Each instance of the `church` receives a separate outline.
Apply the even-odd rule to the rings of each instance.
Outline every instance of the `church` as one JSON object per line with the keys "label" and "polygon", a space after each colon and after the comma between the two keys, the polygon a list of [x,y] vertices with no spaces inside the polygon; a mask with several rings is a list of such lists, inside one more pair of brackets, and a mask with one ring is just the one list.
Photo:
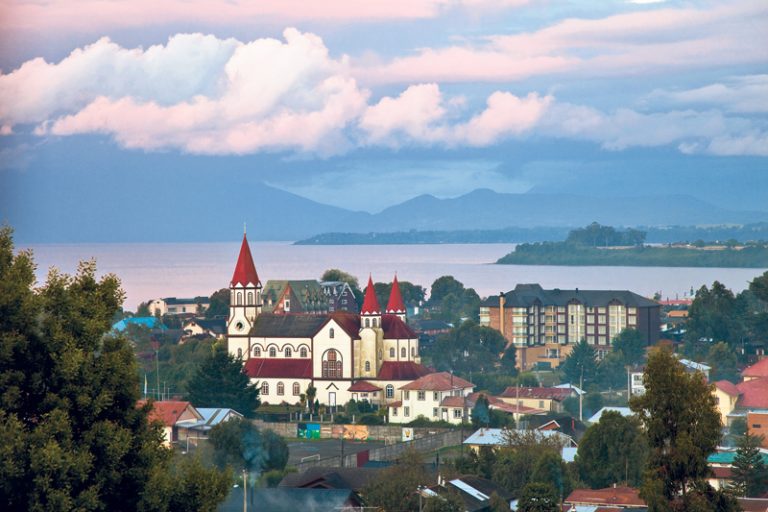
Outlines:
{"label": "church", "polygon": [[406,324],[406,311],[396,275],[386,309],[381,310],[370,275],[360,314],[340,311],[322,314],[270,313],[263,311],[262,284],[257,273],[245,234],[230,285],[230,306],[227,327],[229,353],[243,359],[247,375],[261,386],[261,402],[270,404],[297,403],[310,385],[314,386],[320,403],[330,406],[342,405],[351,399],[364,400],[383,406],[396,402],[400,395],[399,388],[430,373],[430,369],[420,364],[418,335]]}

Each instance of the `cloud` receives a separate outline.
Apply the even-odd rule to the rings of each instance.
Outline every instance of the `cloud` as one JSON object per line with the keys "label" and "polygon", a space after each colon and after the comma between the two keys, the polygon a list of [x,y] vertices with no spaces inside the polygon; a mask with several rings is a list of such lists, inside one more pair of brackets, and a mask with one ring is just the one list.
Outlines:
{"label": "cloud", "polygon": [[396,57],[382,65],[371,67],[360,61],[358,74],[366,77],[367,83],[389,83],[423,81],[437,82],[498,81],[521,80],[532,76],[568,73],[595,76],[632,75],[690,68],[708,68],[714,65],[727,65],[768,62],[768,46],[758,43],[765,40],[763,27],[768,20],[768,3],[751,0],[745,0],[725,5],[715,4],[705,8],[665,8],[647,9],[592,19],[565,19],[535,31],[485,36],[440,48],[419,48],[414,55]]}
{"label": "cloud", "polygon": [[645,102],[657,105],[667,104],[712,107],[716,107],[730,112],[745,113],[768,113],[768,75],[762,74],[729,78],[721,82],[707,85],[693,89],[677,90],[671,90],[657,89],[648,95]]}

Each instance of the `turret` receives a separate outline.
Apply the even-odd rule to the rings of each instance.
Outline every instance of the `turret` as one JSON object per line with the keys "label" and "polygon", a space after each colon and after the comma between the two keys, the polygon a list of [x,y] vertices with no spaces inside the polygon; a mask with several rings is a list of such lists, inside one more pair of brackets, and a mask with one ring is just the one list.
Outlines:
{"label": "turret", "polygon": [[262,311],[262,285],[257,274],[247,239],[244,233],[239,255],[230,284],[230,304],[227,328],[230,350],[234,355],[238,348],[242,354],[247,360],[247,338],[256,318]]}
{"label": "turret", "polygon": [[360,315],[361,319],[361,328],[376,327],[381,327],[381,309],[375,293],[375,289],[373,283],[372,278],[369,274],[369,280],[365,292],[363,304]]}
{"label": "turret", "polygon": [[404,321],[406,320],[406,309],[402,297],[397,277],[395,274],[392,284],[389,300],[385,312],[388,314],[394,314]]}

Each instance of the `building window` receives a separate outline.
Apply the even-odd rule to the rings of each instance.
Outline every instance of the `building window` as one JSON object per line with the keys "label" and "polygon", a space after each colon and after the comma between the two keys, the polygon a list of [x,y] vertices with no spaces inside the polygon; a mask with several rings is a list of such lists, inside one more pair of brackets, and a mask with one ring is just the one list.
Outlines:
{"label": "building window", "polygon": [[404,406],[404,416],[408,417],[410,414],[410,409],[407,405],[405,408]]}
{"label": "building window", "polygon": [[367,318],[365,320],[365,326],[366,328],[370,327],[370,320],[371,319]]}
{"label": "building window", "polygon": [[293,383],[292,390],[293,396],[300,396],[300,385],[297,383]]}
{"label": "building window", "polygon": [[365,366],[365,372],[370,372],[371,368],[370,362],[369,361],[365,361],[364,368]]}
{"label": "building window", "polygon": [[280,396],[284,395],[284,386],[283,382],[278,382],[277,385],[277,395]]}
{"label": "building window", "polygon": [[394,407],[396,408],[392,408],[392,416],[394,417],[398,416],[398,408]]}
{"label": "building window", "polygon": [[242,350],[243,349],[239,348],[237,350],[237,357],[240,358],[242,357]]}
{"label": "building window", "polygon": [[539,408],[542,409],[544,408],[544,401],[540,400],[539,403]]}
{"label": "building window", "polygon": [[274,358],[276,357],[276,349],[275,347],[271,347],[269,350],[269,357]]}
{"label": "building window", "polygon": [[378,351],[378,358],[380,361],[383,357],[383,352],[380,348]]}
{"label": "building window", "polygon": [[290,299],[286,298],[284,301],[284,310],[287,312],[291,311],[290,310]]}
{"label": "building window", "polygon": [[408,390],[405,390],[402,392],[403,400],[409,400],[410,395]]}
{"label": "building window", "polygon": [[329,338],[333,339],[335,336],[335,332],[334,328],[330,328],[329,331]]}
{"label": "building window", "polygon": [[394,358],[395,356],[395,350],[394,348],[390,348],[389,353],[390,358]]}
{"label": "building window", "polygon": [[307,356],[307,349],[303,347],[300,350],[300,357],[302,358],[306,358]]}
{"label": "building window", "polygon": [[388,384],[385,389],[386,389],[386,398],[389,399],[393,398],[394,396],[394,386],[390,384]]}
{"label": "building window", "polygon": [[269,386],[268,382],[263,382],[261,388],[261,395],[265,396],[269,395]]}
{"label": "building window", "polygon": [[292,351],[290,347],[286,347],[284,350],[284,356],[287,358],[291,358],[292,356]]}
{"label": "building window", "polygon": [[461,413],[463,412],[462,409],[454,409],[453,412],[453,417],[456,419],[461,419],[463,414]]}
{"label": "building window", "polygon": [[437,392],[433,392],[433,401],[438,401],[439,399],[439,393]]}
{"label": "building window", "polygon": [[425,400],[425,391],[418,391],[417,394],[417,399],[421,401]]}
{"label": "building window", "polygon": [[402,347],[401,350],[401,358],[404,359],[407,357],[407,351],[405,347]]}
{"label": "building window", "polygon": [[411,347],[411,355],[412,357],[416,357],[416,351],[415,347]]}
{"label": "building window", "polygon": [[241,292],[237,292],[236,297],[236,303],[238,306],[242,305],[242,294]]}
{"label": "building window", "polygon": [[437,408],[433,408],[433,411],[432,416],[434,417],[438,417],[439,415],[439,409]]}
{"label": "building window", "polygon": [[322,378],[342,378],[342,362],[340,354],[334,350],[330,350],[325,353],[322,363]]}
{"label": "building window", "polygon": [[260,358],[261,356],[261,349],[259,346],[255,346],[257,347],[254,347],[253,352],[254,357]]}
{"label": "building window", "polygon": [[254,304],[253,297],[253,292],[248,292],[247,297],[247,303],[248,305],[252,305]]}

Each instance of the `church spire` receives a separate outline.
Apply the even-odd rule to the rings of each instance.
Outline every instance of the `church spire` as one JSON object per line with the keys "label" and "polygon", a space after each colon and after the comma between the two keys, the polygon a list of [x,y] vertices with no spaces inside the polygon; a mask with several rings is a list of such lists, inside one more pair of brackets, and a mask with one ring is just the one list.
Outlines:
{"label": "church spire", "polygon": [[363,305],[361,311],[361,315],[381,315],[381,309],[375,293],[375,289],[373,283],[372,278],[369,274],[369,280],[366,288]]}
{"label": "church spire", "polygon": [[253,260],[247,239],[244,232],[242,244],[231,282],[231,286],[241,285],[246,286],[249,284],[257,286],[261,285]]}
{"label": "church spire", "polygon": [[389,314],[405,315],[406,311],[396,274],[395,274],[387,307],[385,312]]}

